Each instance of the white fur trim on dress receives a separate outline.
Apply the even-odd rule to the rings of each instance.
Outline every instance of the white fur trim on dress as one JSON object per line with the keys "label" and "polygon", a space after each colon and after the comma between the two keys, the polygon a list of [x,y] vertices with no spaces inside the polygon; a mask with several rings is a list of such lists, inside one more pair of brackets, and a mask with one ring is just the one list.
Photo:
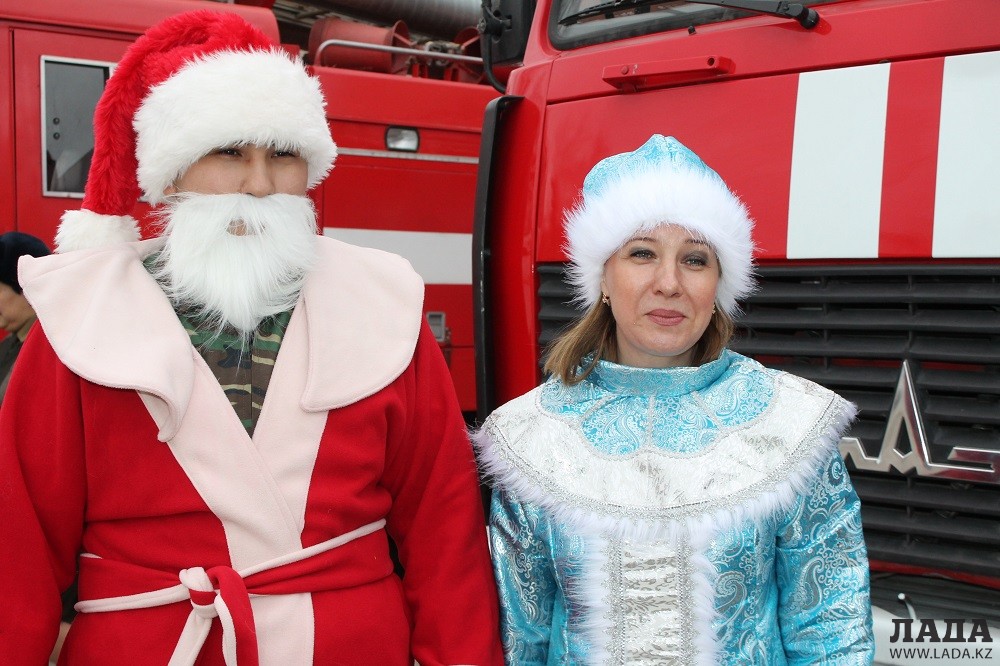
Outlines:
{"label": "white fur trim on dress", "polygon": [[617,179],[603,187],[599,194],[587,196],[573,209],[567,212],[565,224],[567,238],[566,251],[570,259],[570,279],[576,293],[576,300],[589,308],[601,298],[600,284],[607,259],[640,230],[649,230],[666,223],[682,226],[710,244],[718,255],[722,272],[716,299],[719,307],[731,315],[739,313],[737,301],[751,293],[754,288],[752,261],[754,247],[751,235],[753,223],[744,204],[718,178],[700,171],[663,167],[629,175],[628,179]]}
{"label": "white fur trim on dress", "polygon": [[[694,502],[680,506],[639,505],[661,489],[653,485],[642,489],[635,484],[657,461],[652,457],[624,457],[617,463],[593,450],[594,460],[580,462],[572,470],[556,449],[574,437],[573,448],[585,448],[576,440],[584,436],[559,418],[542,412],[535,400],[538,388],[497,410],[472,437],[482,470],[515,498],[540,506],[558,522],[573,525],[584,532],[606,534],[629,540],[644,541],[663,539],[674,541],[683,537],[722,532],[751,521],[758,522],[792,506],[798,495],[806,492],[838,447],[840,438],[858,411],[854,404],[802,378],[780,373],[791,399],[799,386],[810,386],[828,396],[820,414],[812,416],[787,413],[788,401],[775,413],[771,408],[754,422],[769,415],[775,420],[771,428],[780,428],[782,422],[802,417],[814,423],[788,444],[782,456],[730,462],[727,467],[720,467],[726,458],[753,456],[753,444],[742,443],[742,434],[718,443],[710,456],[691,461],[698,474],[689,472],[678,484],[677,495]],[[752,462],[757,479],[751,482],[742,471],[731,482],[718,478],[710,486],[710,495],[702,488],[706,475],[716,477],[724,471],[733,472],[736,462],[745,467]],[[513,405],[515,409],[505,418],[540,436],[516,435],[510,439],[497,422],[498,415]],[[588,477],[575,488],[585,486],[590,496],[582,496],[568,484],[567,477],[586,467],[600,470],[601,479]],[[559,478],[540,471],[543,466],[562,468]],[[686,459],[670,457],[658,464],[678,466]],[[614,497],[598,498],[602,488],[619,493]],[[798,402],[802,411],[807,411],[803,396]],[[787,435],[775,429],[776,439]],[[728,482],[739,484],[731,488],[724,488]]]}
{"label": "white fur trim on dress", "polygon": [[692,539],[692,551],[690,563],[692,574],[691,578],[693,585],[691,591],[694,637],[693,641],[696,651],[694,663],[698,666],[711,666],[720,663],[719,655],[720,647],[713,625],[717,616],[715,592],[719,573],[715,566],[706,555],[711,535],[694,535]]}
{"label": "white fur trim on dress", "polygon": [[581,564],[578,587],[566,589],[566,596],[572,597],[586,609],[580,628],[587,638],[589,650],[589,663],[594,664],[607,664],[611,656],[609,646],[613,629],[611,604],[606,586],[608,577],[606,572],[609,565],[608,556],[609,541],[601,535],[588,535],[585,539],[584,553]]}
{"label": "white fur trim on dress", "polygon": [[121,216],[103,215],[85,209],[64,211],[55,237],[56,251],[63,252],[99,247],[140,240],[140,234],[137,221],[129,215]]}
{"label": "white fur trim on dress", "polygon": [[318,80],[307,73],[301,63],[278,49],[270,51],[219,51],[191,61],[172,76],[152,89],[136,113],[133,124],[137,137],[138,183],[152,205],[162,202],[164,190],[192,164],[212,150],[237,145],[253,144],[296,150],[308,162],[308,183],[310,188],[322,181],[332,167],[337,153],[326,119],[325,104]]}

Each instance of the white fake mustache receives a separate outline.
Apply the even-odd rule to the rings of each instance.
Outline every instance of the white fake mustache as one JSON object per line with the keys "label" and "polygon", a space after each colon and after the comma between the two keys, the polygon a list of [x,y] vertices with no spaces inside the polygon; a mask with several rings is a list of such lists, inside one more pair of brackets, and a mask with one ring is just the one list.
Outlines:
{"label": "white fake mustache", "polygon": [[230,327],[246,336],[254,331],[263,319],[293,309],[307,273],[316,259],[316,219],[314,207],[309,197],[279,194],[260,198],[241,194],[210,195],[185,193],[171,196],[163,212],[165,245],[156,262],[153,273],[175,307],[190,310],[218,332]]}

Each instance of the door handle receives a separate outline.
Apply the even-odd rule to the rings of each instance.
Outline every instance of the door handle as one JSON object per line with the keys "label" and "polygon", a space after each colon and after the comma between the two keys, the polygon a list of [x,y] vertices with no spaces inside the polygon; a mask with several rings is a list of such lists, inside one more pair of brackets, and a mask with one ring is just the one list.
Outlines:
{"label": "door handle", "polygon": [[663,61],[625,64],[605,67],[602,76],[604,81],[625,93],[677,84],[694,82],[717,77],[731,72],[733,68],[733,61],[725,57],[709,55],[704,56]]}

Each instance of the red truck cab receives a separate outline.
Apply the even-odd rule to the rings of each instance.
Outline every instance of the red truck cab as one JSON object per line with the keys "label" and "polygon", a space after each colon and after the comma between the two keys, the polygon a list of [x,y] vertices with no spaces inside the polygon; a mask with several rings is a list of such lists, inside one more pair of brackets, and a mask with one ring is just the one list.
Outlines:
{"label": "red truck cab", "polygon": [[586,173],[600,158],[637,148],[653,133],[675,136],[711,164],[747,205],[756,221],[760,290],[747,300],[734,350],[826,385],[858,404],[861,415],[840,445],[859,495],[873,575],[873,599],[888,615],[876,616],[876,626],[909,615],[943,623],[962,617],[1000,627],[1000,614],[988,609],[1000,599],[1000,356],[1000,202],[994,194],[1000,156],[1000,4],[992,0],[836,0],[802,3],[816,15],[811,26],[793,16],[707,5],[793,6],[774,2],[597,2],[588,0],[493,1],[488,22],[493,63],[522,62],[510,75],[505,95],[491,104],[486,117],[475,234],[480,416],[536,385],[541,379],[539,360],[548,342],[578,313],[569,305],[562,213],[575,202]]}

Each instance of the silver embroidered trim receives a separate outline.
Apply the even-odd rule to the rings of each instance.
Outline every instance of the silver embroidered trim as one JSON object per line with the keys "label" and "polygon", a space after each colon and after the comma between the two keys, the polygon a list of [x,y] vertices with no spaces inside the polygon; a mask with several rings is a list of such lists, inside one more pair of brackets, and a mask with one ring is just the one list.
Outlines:
{"label": "silver embroidered trim", "polygon": [[603,568],[605,578],[608,628],[607,666],[693,666],[696,657],[694,621],[690,592],[694,585],[690,543],[683,539],[672,545],[664,543],[640,543],[619,538],[606,541],[607,558]]}
{"label": "silver embroidered trim", "polygon": [[645,448],[626,456],[605,455],[595,449],[583,435],[577,420],[554,415],[540,408],[537,388],[494,413],[484,427],[493,442],[492,450],[499,459],[562,506],[583,509],[599,516],[646,521],[683,520],[743,505],[774,491],[808,462],[817,460],[819,449],[831,448],[836,441],[826,441],[851,413],[850,404],[828,390],[794,376],[782,374],[776,378],[774,399],[763,414],[746,424],[729,429],[716,443],[696,453],[679,456]]}

